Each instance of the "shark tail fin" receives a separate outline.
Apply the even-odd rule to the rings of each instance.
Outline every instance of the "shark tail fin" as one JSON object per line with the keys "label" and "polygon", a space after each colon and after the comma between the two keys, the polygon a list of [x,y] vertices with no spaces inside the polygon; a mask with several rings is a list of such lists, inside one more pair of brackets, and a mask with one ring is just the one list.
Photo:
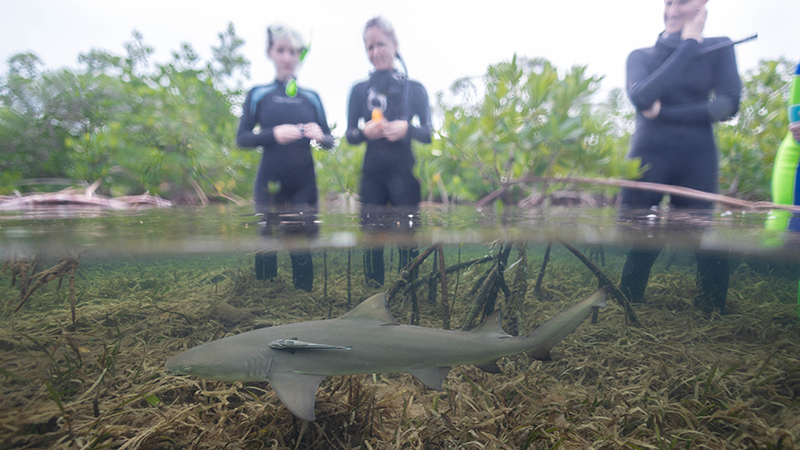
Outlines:
{"label": "shark tail fin", "polygon": [[527,335],[531,344],[527,352],[532,358],[546,361],[551,359],[550,354],[551,349],[579,326],[592,312],[596,308],[606,307],[607,288],[603,287],[571,307],[548,320],[542,325]]}

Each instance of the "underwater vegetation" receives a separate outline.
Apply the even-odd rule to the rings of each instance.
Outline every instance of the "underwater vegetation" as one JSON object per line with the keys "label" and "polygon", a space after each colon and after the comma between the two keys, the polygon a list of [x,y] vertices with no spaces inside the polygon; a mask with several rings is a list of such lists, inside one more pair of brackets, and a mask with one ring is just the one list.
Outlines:
{"label": "underwater vegetation", "polygon": [[[262,327],[338,317],[374,293],[391,291],[390,310],[398,322],[445,329],[471,328],[498,306],[504,310],[503,328],[512,335],[525,333],[598,288],[597,276],[562,244],[497,244],[424,246],[419,251],[430,256],[415,269],[398,273],[396,252],[386,251],[387,279],[385,287],[367,286],[361,266],[362,249],[331,249],[314,251],[315,277],[312,293],[293,289],[288,255],[279,254],[279,277],[273,281],[255,280],[252,254],[141,256],[111,259],[81,255],[20,255],[6,261],[0,279],[3,310],[0,319],[0,449],[20,448],[145,449],[200,448],[257,449],[398,449],[402,448],[581,449],[789,449],[800,439],[800,346],[796,303],[798,270],[779,271],[744,255],[734,255],[727,315],[703,313],[692,306],[695,270],[690,250],[672,247],[657,260],[644,304],[629,305],[640,325],[632,323],[621,304],[612,298],[595,323],[585,323],[552,350],[553,361],[541,362],[522,354],[500,359],[501,374],[488,374],[472,366],[455,366],[437,393],[405,374],[336,376],[324,379],[316,396],[316,422],[299,421],[282,405],[267,382],[227,383],[169,374],[163,364],[169,357],[202,343]],[[576,246],[612,282],[619,279],[625,249]],[[60,277],[75,282],[58,287]]]}

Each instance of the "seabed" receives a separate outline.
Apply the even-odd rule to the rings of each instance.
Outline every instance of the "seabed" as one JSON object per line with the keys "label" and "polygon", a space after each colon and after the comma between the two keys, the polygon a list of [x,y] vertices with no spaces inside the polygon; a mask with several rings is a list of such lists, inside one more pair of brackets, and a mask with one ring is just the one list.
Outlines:
{"label": "seabed", "polygon": [[[782,276],[734,255],[726,316],[694,309],[695,269],[690,250],[666,250],[656,263],[646,296],[647,303],[633,306],[642,327],[628,325],[622,307],[612,299],[593,325],[589,320],[553,349],[551,362],[536,361],[523,354],[501,359],[502,374],[487,374],[472,366],[454,367],[440,392],[429,390],[405,373],[328,377],[317,392],[315,423],[298,420],[281,404],[267,383],[225,383],[167,373],[165,359],[201,343],[264,326],[337,317],[382,288],[366,285],[361,264],[362,249],[315,251],[315,285],[311,294],[292,288],[288,254],[280,253],[279,279],[264,282],[254,279],[251,253],[163,257],[81,258],[71,293],[67,271],[38,288],[15,314],[23,284],[36,285],[37,276],[64,261],[62,256],[23,256],[7,261],[0,280],[4,308],[0,323],[0,399],[0,448],[161,449],[439,449],[791,449],[800,438],[800,340],[797,316],[797,276]],[[534,288],[544,256],[544,244],[528,244],[526,260],[520,262],[518,248],[511,251],[504,279],[512,292],[524,292],[521,328],[526,333],[597,288],[597,280],[582,263],[556,243],[539,290]],[[460,329],[493,260],[447,274],[448,300],[452,307],[450,327]],[[421,326],[443,327],[440,282],[414,285]],[[444,246],[447,267],[499,252],[490,245]],[[603,272],[618,282],[625,252],[620,249],[578,248],[604,258]],[[390,306],[398,321],[409,324],[415,315],[411,290],[400,290]],[[396,254],[387,248],[387,288],[398,279]],[[431,257],[420,267],[419,280],[435,271]],[[495,305],[507,311],[509,300],[500,288]],[[75,302],[75,323],[71,316],[70,298]]]}

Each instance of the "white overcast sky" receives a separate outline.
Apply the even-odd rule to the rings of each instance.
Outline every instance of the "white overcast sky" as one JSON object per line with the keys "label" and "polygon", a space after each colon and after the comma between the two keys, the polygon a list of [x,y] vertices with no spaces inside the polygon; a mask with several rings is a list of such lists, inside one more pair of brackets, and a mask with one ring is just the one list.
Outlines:
{"label": "white overcast sky", "polygon": [[[245,39],[244,53],[252,62],[251,79],[243,81],[246,87],[270,82],[275,75],[271,64],[264,55],[266,25],[279,20],[298,29],[313,42],[311,51],[299,74],[299,85],[316,90],[321,96],[330,122],[339,122],[336,134],[341,135],[346,124],[347,99],[352,82],[366,77],[371,67],[363,49],[362,33],[364,21],[380,13],[393,22],[411,77],[425,84],[433,104],[436,91],[446,91],[456,78],[482,75],[489,64],[510,59],[515,52],[522,56],[548,58],[562,70],[576,64],[588,65],[589,74],[605,75],[602,91],[624,86],[625,60],[630,50],[652,45],[663,26],[663,0],[598,0],[450,1],[429,0],[361,1],[311,0],[260,1],[96,0],[0,0],[0,60],[5,74],[7,58],[16,53],[31,50],[45,62],[47,68],[76,67],[78,54],[96,47],[123,55],[123,45],[135,28],[156,51],[155,60],[166,61],[182,42],[190,42],[203,57],[208,57],[219,33],[232,21],[239,36]],[[785,57],[793,61],[800,59],[800,0],[709,0],[706,36],[726,35],[736,40],[758,32],[758,40],[737,47],[740,74],[757,66],[758,60]]]}

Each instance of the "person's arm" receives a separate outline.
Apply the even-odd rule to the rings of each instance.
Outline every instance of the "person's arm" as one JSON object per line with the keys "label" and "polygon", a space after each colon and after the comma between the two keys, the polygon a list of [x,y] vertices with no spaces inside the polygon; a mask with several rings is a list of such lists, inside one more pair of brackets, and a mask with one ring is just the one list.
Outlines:
{"label": "person's arm", "polygon": [[254,148],[260,146],[264,147],[276,143],[272,128],[267,129],[263,129],[258,133],[254,133],[253,130],[257,124],[254,104],[251,105],[253,91],[251,90],[248,94],[244,103],[242,115],[237,132],[236,143],[239,147],[246,148]]}
{"label": "person's arm", "polygon": [[422,84],[416,84],[417,89],[413,89],[411,97],[411,110],[419,119],[419,126],[414,126],[409,123],[409,127],[408,134],[409,138],[426,144],[431,142],[432,127],[430,107],[427,92]]}
{"label": "person's arm", "polygon": [[654,103],[664,96],[666,90],[670,88],[670,82],[679,76],[686,68],[691,60],[698,52],[700,45],[695,39],[688,39],[683,41],[667,59],[652,73],[648,73],[647,63],[649,58],[646,51],[642,50],[635,51],[630,54],[627,61],[627,90],[629,98],[638,111],[645,111],[653,107]]}
{"label": "person's arm", "polygon": [[303,136],[309,139],[314,139],[324,149],[329,150],[333,148],[335,141],[331,133],[326,119],[326,115],[320,99],[316,92],[311,94],[315,97],[317,116],[316,122],[307,124]]}
{"label": "person's arm", "polygon": [[[684,105],[662,106],[658,119],[665,121],[680,123],[693,123],[698,124],[713,123],[730,119],[738,112],[741,92],[741,85],[733,45],[729,47],[716,52],[720,52],[715,71],[714,97],[708,101],[695,104]],[[709,55],[703,57],[713,57]]]}
{"label": "person's arm", "polygon": [[362,100],[360,97],[358,90],[360,85],[356,85],[351,89],[348,111],[348,124],[346,134],[347,141],[354,146],[367,140],[362,131],[358,126],[360,117],[359,114],[360,110],[359,106]]}

